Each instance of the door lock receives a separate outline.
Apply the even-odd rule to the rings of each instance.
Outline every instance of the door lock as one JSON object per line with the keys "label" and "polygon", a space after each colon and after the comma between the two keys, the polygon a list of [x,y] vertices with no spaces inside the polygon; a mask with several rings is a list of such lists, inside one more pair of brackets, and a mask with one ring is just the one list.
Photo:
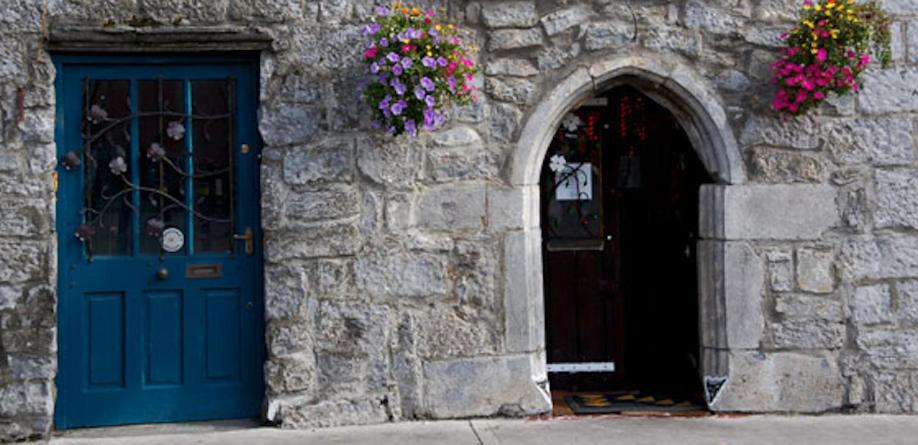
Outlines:
{"label": "door lock", "polygon": [[247,227],[242,235],[234,234],[232,239],[239,240],[244,240],[244,250],[247,255],[252,255],[254,248],[254,237],[252,229],[249,227]]}

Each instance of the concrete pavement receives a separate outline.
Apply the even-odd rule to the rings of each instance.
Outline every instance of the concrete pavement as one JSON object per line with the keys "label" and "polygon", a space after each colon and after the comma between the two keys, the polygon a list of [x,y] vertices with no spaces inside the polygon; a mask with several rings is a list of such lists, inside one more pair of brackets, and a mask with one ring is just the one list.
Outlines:
{"label": "concrete pavement", "polygon": [[483,419],[433,422],[416,422],[297,431],[252,426],[240,423],[220,423],[127,427],[71,431],[55,437],[49,443],[57,445],[168,445],[185,444],[208,445],[305,444],[407,445],[416,444],[468,444],[472,445],[517,444],[535,445],[544,444],[715,444],[854,444],[861,445],[884,444],[918,444],[918,416],[854,415],[828,415],[824,416],[764,416],[684,418],[595,417],[583,418],[556,418],[548,420]]}

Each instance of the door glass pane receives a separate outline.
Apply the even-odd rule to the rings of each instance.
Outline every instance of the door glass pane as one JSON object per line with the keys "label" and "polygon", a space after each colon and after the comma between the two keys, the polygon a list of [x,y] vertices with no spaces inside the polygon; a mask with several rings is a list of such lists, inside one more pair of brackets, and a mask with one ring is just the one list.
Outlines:
{"label": "door glass pane", "polygon": [[558,238],[565,239],[595,239],[603,235],[602,206],[602,148],[601,131],[597,126],[600,114],[596,112],[577,111],[566,116],[555,137],[548,151],[542,187],[547,189],[542,194],[547,201],[545,210],[547,240]]}
{"label": "door glass pane", "polygon": [[233,181],[232,126],[231,104],[232,82],[227,80],[201,80],[192,82],[192,123],[194,170],[194,248],[195,252],[230,252],[234,249],[232,237],[234,228],[232,222],[235,194]]}
{"label": "door glass pane", "polygon": [[87,250],[92,255],[129,255],[131,246],[132,218],[132,198],[130,162],[131,124],[130,85],[129,80],[85,80],[83,84],[84,115],[82,129],[84,156],[84,220],[91,228],[93,235],[87,239]]}
{"label": "door glass pane", "polygon": [[186,234],[185,186],[187,151],[185,147],[183,82],[179,80],[143,80],[138,82],[139,107],[140,111],[139,124],[140,169],[141,249],[142,254],[183,254],[186,248],[168,243],[168,251],[161,249],[160,235],[163,231],[172,228]]}

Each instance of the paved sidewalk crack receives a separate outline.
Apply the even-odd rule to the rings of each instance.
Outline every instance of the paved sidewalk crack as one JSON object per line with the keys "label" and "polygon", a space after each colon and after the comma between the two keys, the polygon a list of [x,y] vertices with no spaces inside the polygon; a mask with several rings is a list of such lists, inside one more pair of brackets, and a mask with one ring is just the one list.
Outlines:
{"label": "paved sidewalk crack", "polygon": [[485,445],[485,444],[475,427],[471,419],[467,421],[469,422],[468,423],[479,444],[480,445]]}

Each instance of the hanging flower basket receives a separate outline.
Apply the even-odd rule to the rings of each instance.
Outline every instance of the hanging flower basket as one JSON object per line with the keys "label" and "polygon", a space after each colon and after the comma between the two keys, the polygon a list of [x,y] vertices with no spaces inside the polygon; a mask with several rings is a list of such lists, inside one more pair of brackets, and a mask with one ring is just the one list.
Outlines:
{"label": "hanging flower basket", "polygon": [[363,33],[369,40],[363,55],[367,68],[367,79],[363,95],[373,114],[373,126],[395,135],[406,133],[415,137],[420,129],[432,131],[445,123],[445,109],[451,104],[467,105],[476,98],[476,88],[472,83],[477,70],[460,38],[456,26],[439,20],[435,11],[409,7],[397,2],[390,7],[378,7],[369,24],[365,26]]}
{"label": "hanging flower basket", "polygon": [[798,26],[783,36],[787,45],[781,49],[782,58],[772,65],[773,82],[778,88],[771,106],[777,111],[791,115],[802,115],[833,94],[840,96],[859,91],[863,85],[862,74],[873,59],[879,59],[883,67],[889,67],[891,60],[889,17],[875,2],[858,3],[854,0],[805,0]]}

